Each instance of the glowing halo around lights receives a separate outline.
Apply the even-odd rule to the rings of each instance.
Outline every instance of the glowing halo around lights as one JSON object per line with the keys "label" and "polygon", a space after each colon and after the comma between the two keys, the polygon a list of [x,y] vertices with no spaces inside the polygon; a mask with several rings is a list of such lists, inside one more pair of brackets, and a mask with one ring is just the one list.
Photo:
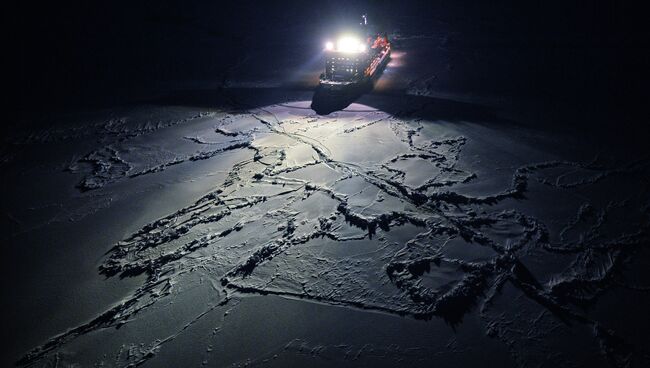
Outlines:
{"label": "glowing halo around lights", "polygon": [[343,36],[336,41],[336,45],[333,41],[327,41],[325,44],[325,51],[333,51],[347,53],[359,53],[366,52],[367,48],[367,45],[360,41],[357,37],[349,36]]}
{"label": "glowing halo around lights", "polygon": [[337,42],[337,51],[344,52],[357,52],[360,50],[360,46],[361,44],[357,38],[346,36],[348,37],[341,37]]}

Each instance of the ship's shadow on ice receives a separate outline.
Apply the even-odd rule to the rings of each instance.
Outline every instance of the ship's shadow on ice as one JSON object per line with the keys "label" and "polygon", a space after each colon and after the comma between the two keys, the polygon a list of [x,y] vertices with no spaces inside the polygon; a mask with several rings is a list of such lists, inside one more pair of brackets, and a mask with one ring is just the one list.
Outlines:
{"label": "ship's shadow on ice", "polygon": [[171,92],[160,97],[142,102],[160,106],[184,106],[244,112],[267,106],[276,105],[298,100],[307,102],[311,94],[311,110],[320,115],[327,115],[333,112],[343,110],[353,103],[359,103],[384,112],[398,118],[419,118],[430,121],[443,120],[450,122],[470,121],[493,124],[519,124],[498,116],[494,108],[475,103],[425,96],[406,95],[401,91],[375,91],[371,82],[365,85],[340,91],[329,91],[319,87],[314,91],[312,87],[235,88],[182,90]]}

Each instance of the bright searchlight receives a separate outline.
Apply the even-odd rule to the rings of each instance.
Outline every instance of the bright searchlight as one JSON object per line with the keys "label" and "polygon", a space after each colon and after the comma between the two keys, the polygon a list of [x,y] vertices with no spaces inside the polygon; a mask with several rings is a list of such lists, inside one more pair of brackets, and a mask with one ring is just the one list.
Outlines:
{"label": "bright searchlight", "polygon": [[356,52],[363,51],[365,48],[363,44],[356,38],[352,37],[341,37],[337,42],[337,51],[342,52]]}

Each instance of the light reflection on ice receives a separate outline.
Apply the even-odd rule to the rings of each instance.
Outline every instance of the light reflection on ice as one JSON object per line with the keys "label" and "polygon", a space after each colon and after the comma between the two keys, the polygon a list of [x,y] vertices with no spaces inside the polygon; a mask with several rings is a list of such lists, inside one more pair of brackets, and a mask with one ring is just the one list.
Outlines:
{"label": "light reflection on ice", "polygon": [[[581,207],[575,219],[569,220],[558,242],[545,223],[515,204],[540,194],[551,197],[555,192],[609,185],[601,178],[647,172],[647,163],[609,170],[595,165],[563,161],[531,163],[514,168],[509,187],[477,196],[464,194],[458,188],[481,180],[474,168],[462,162],[463,150],[473,142],[461,135],[441,136],[427,121],[401,118],[356,102],[344,110],[323,117],[309,109],[309,101],[296,101],[233,113],[213,113],[195,117],[213,122],[213,127],[190,135],[184,129],[144,132],[97,149],[71,166],[72,171],[88,170],[81,189],[91,190],[140,177],[150,177],[171,168],[191,166],[196,161],[217,160],[228,151],[245,150],[251,155],[230,167],[226,180],[196,200],[155,221],[114,245],[99,270],[107,276],[147,275],[147,280],[132,296],[87,323],[55,337],[26,355],[21,363],[30,364],[51,356],[71,341],[96,330],[130,323],[136,314],[145,319],[153,306],[173,296],[175,303],[192,303],[183,297],[184,280],[197,272],[209,278],[220,299],[213,309],[243,294],[277,295],[427,319],[439,317],[456,327],[477,305],[489,328],[486,332],[507,342],[514,337],[491,308],[505,286],[512,287],[562,320],[590,326],[606,354],[617,356],[626,352],[610,345],[616,336],[577,308],[574,303],[594,300],[613,278],[624,284],[617,268],[633,250],[648,241],[647,213],[620,198],[600,208]],[[527,265],[531,254],[544,258],[566,257],[573,260],[571,268],[550,277]],[[608,215],[621,208],[637,212],[631,226],[614,228]],[[167,149],[167,155],[149,155],[135,144],[141,135]],[[167,339],[150,348],[155,352]],[[146,352],[140,358],[144,361],[150,357]],[[184,143],[166,146],[170,141]]]}

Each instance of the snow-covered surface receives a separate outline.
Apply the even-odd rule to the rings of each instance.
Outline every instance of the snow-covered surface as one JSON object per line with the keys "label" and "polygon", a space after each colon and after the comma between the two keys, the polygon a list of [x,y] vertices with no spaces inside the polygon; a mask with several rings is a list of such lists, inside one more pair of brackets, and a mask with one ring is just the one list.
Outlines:
{"label": "snow-covered surface", "polygon": [[[319,117],[309,107],[308,93],[296,93],[281,103],[235,110],[145,106],[67,117],[71,123],[35,132],[12,142],[19,152],[2,163],[13,179],[12,198],[5,198],[5,222],[12,230],[4,235],[11,245],[27,244],[50,254],[38,270],[26,260],[7,267],[23,278],[15,307],[29,312],[15,318],[31,331],[16,347],[26,351],[20,364],[43,366],[51,364],[170,366],[188,362],[225,366],[232,364],[283,365],[290,361],[316,365],[369,363],[489,361],[524,365],[544,359],[560,364],[610,361],[625,362],[643,358],[625,342],[636,327],[620,324],[611,308],[646,291],[640,275],[648,240],[648,161],[573,160],[552,151],[558,137],[545,137],[532,128],[498,121],[444,121],[427,116],[390,114],[378,109],[392,97],[367,96],[342,111]],[[50,307],[32,305],[35,295]],[[32,156],[46,147],[51,156]],[[30,258],[33,250],[13,250]],[[21,170],[26,159],[33,165]]]}
{"label": "snow-covered surface", "polygon": [[[602,144],[602,140],[550,120],[559,112],[536,111],[515,98],[505,99],[493,79],[503,78],[504,70],[525,74],[525,66],[512,71],[506,50],[497,58],[476,48],[456,46],[454,32],[434,32],[448,26],[434,22],[427,33],[394,33],[395,55],[373,92],[347,102],[344,109],[321,116],[311,109],[313,86],[320,70],[319,56],[290,55],[260,73],[255,55],[237,60],[221,81],[194,84],[172,98],[101,109],[47,114],[5,137],[0,162],[2,171],[3,305],[4,351],[0,365],[148,367],[215,366],[643,366],[648,364],[650,347],[648,248],[650,241],[650,158],[639,154],[644,148]],[[589,125],[587,114],[577,127]],[[471,72],[486,76],[472,80]]]}

